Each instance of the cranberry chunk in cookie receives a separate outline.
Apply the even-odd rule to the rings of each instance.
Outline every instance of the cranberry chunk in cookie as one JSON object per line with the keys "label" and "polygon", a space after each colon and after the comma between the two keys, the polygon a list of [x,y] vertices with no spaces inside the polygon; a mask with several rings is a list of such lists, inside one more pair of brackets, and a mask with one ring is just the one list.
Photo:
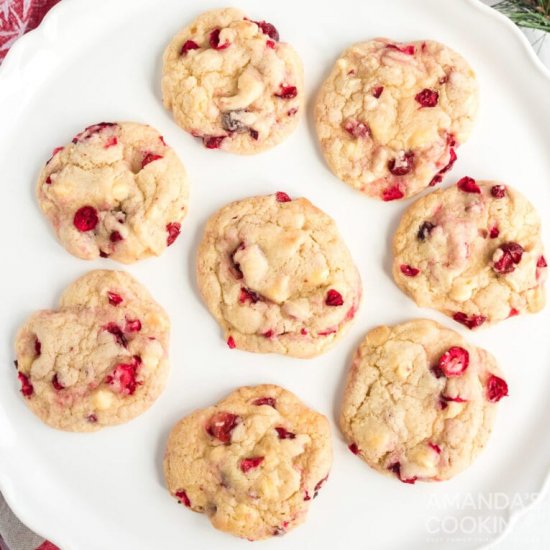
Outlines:
{"label": "cranberry chunk in cookie", "polygon": [[95,431],[103,427],[126,422],[145,411],[162,392],[168,372],[168,353],[169,321],[165,313],[140,284],[126,273],[115,271],[92,271],[71,284],[62,295],[58,309],[40,311],[32,315],[19,330],[16,339],[16,364],[22,394],[28,407],[44,422],[54,428],[70,431]]}
{"label": "cranberry chunk in cookie", "polygon": [[470,177],[463,177],[454,186],[434,192],[418,200],[405,213],[394,236],[394,253],[393,276],[399,287],[421,307],[431,307],[441,311],[469,329],[477,329],[522,313],[537,312],[543,308],[545,303],[544,284],[547,268],[544,258],[539,218],[534,208],[526,199],[510,186],[490,181],[478,181]]}
{"label": "cranberry chunk in cookie", "polygon": [[164,53],[162,88],[164,105],[172,112],[177,124],[200,140],[207,149],[218,149],[241,154],[252,154],[271,148],[285,139],[296,127],[303,111],[305,101],[302,64],[297,54],[289,44],[279,41],[279,33],[273,24],[265,21],[253,21],[237,8],[214,9],[202,14],[173,38]]}
{"label": "cranberry chunk in cookie", "polygon": [[349,252],[340,237],[332,219],[305,199],[292,199],[287,193],[279,192],[273,195],[249,198],[229,204],[212,216],[207,225],[197,256],[197,273],[199,289],[208,308],[223,328],[228,347],[257,352],[274,352],[299,357],[311,357],[324,352],[339,339],[355,315],[361,299],[361,280]]}
{"label": "cranberry chunk in cookie", "polygon": [[478,103],[478,90],[475,75],[464,59],[445,45],[432,41],[420,41],[408,44],[399,44],[380,38],[352,46],[343,52],[321,89],[316,102],[315,115],[318,137],[327,163],[337,177],[367,195],[387,202],[411,196],[442,181],[444,174],[450,170],[457,159],[456,149],[469,137],[476,114]]}
{"label": "cranberry chunk in cookie", "polygon": [[174,242],[181,230],[181,222],[187,213],[188,187],[186,172],[181,162],[159,133],[149,126],[130,122],[112,123],[103,122],[89,127],[75,136],[67,146],[57,148],[41,172],[37,184],[37,196],[40,207],[52,225],[59,240],[70,253],[82,259],[106,257],[125,263],[130,263],[151,256],[159,255]]}
{"label": "cranberry chunk in cookie", "polygon": [[214,527],[240,537],[256,540],[282,535],[305,521],[311,503],[327,480],[332,459],[329,425],[326,417],[306,407],[295,395],[275,385],[261,385],[253,387],[241,387],[214,406],[196,411],[177,422],[169,436],[164,457],[164,476],[168,490],[178,502],[194,511],[207,514]]}
{"label": "cranberry chunk in cookie", "polygon": [[496,403],[508,394],[508,387],[499,370],[493,357],[486,351],[468,344],[459,334],[432,321],[417,320],[394,326],[381,326],[370,331],[356,351],[348,377],[340,414],[340,426],[351,451],[381,473],[392,476],[407,484],[413,484],[417,481],[440,481],[449,479],[469,466],[487,442],[496,415]]}

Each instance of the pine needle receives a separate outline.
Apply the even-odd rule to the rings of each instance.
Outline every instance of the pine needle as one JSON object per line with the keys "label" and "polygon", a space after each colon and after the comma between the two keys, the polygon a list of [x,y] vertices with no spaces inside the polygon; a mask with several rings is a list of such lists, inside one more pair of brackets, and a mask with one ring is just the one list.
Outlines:
{"label": "pine needle", "polygon": [[521,27],[535,29],[547,32],[550,32],[550,0],[503,0],[492,6],[494,8],[510,18],[516,24]]}

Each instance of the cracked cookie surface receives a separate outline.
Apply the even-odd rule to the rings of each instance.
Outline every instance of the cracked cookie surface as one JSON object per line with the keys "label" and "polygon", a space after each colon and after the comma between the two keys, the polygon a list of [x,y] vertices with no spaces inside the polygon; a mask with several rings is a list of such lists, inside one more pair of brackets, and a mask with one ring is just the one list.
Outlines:
{"label": "cracked cookie surface", "polygon": [[229,346],[253,352],[274,352],[299,357],[312,357],[325,351],[339,339],[355,315],[361,299],[361,281],[348,249],[342,241],[334,222],[330,217],[303,198],[293,200],[285,193],[279,192],[273,195],[254,197],[231,203],[214,214],[208,222],[197,256],[197,275],[199,289],[208,308],[222,327]]}
{"label": "cracked cookie surface", "polygon": [[288,44],[279,41],[279,33],[273,25],[264,21],[252,21],[239,9],[227,8],[205,12],[174,37],[164,52],[162,86],[164,106],[171,111],[177,124],[194,136],[201,138],[206,147],[242,154],[252,154],[271,148],[285,139],[296,127],[303,111],[305,101],[302,63],[294,49]]}
{"label": "cracked cookie surface", "polygon": [[124,272],[96,270],[78,279],[63,292],[58,309],[39,311],[31,315],[20,329],[16,337],[16,365],[22,393],[29,408],[43,421],[50,426],[62,430],[86,432],[129,421],[149,408],[163,390],[168,372],[168,347],[170,324],[167,315],[141,284]]}
{"label": "cracked cookie surface", "polygon": [[465,176],[454,185],[423,197],[410,206],[402,218],[394,236],[393,247],[394,252],[393,275],[397,285],[420,306],[435,308],[471,329],[497,322],[512,316],[541,310],[545,305],[544,283],[547,273],[547,263],[543,253],[539,216],[528,200],[511,187],[495,181],[477,181]]}
{"label": "cracked cookie surface", "polygon": [[464,59],[445,45],[432,41],[423,41],[401,44],[382,38],[354,45],[343,52],[320,90],[315,107],[315,120],[321,148],[329,167],[338,178],[360,191],[372,197],[388,201],[411,196],[441,181],[444,173],[450,170],[456,159],[456,148],[469,137],[478,106],[478,90],[475,75]]}
{"label": "cracked cookie surface", "polygon": [[442,481],[450,478],[469,466],[487,442],[495,419],[497,402],[508,393],[507,384],[503,379],[494,358],[486,351],[469,344],[457,333],[432,321],[418,320],[397,325],[377,327],[369,332],[356,352],[349,372],[340,414],[340,426],[351,451],[381,473],[394,476],[404,483],[419,481]]}
{"label": "cracked cookie surface", "polygon": [[52,225],[59,240],[68,252],[82,259],[94,259],[100,256],[126,263],[161,254],[179,235],[182,221],[187,213],[188,197],[187,175],[181,162],[159,133],[150,126],[129,122],[94,124],[75,136],[70,144],[55,149],[52,156],[40,173],[37,184],[37,196],[40,207]]}
{"label": "cracked cookie surface", "polygon": [[195,411],[178,422],[169,435],[164,458],[164,474],[168,490],[184,505],[197,512],[206,513],[216,528],[250,540],[257,540],[283,534],[305,520],[310,504],[328,477],[332,459],[329,423],[326,417],[308,408],[293,394],[276,385],[260,385],[252,387],[241,387],[213,406]]}

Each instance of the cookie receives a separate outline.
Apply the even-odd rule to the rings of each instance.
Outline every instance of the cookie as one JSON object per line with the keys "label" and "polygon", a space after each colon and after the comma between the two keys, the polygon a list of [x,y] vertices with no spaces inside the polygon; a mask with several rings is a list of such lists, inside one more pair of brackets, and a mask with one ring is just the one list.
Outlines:
{"label": "cookie", "polygon": [[283,534],[305,521],[309,506],[328,477],[332,456],[329,425],[326,417],[306,407],[295,395],[276,385],[260,385],[253,387],[241,387],[213,406],[195,411],[178,422],[169,435],[164,458],[164,474],[168,490],[182,504],[197,512],[206,513],[215,528],[251,540],[257,540]]}
{"label": "cookie", "polygon": [[393,276],[398,286],[420,306],[435,308],[471,329],[488,325],[519,314],[537,312],[543,308],[545,302],[544,285],[547,269],[541,238],[540,220],[532,205],[520,194],[509,186],[493,181],[477,181],[465,176],[453,186],[430,194],[419,199],[405,213],[394,236]]}
{"label": "cookie", "polygon": [[299,357],[311,357],[324,352],[339,339],[355,315],[361,299],[361,281],[348,249],[342,241],[334,222],[330,217],[303,198],[293,200],[285,193],[279,192],[273,195],[248,198],[225,206],[209,219],[198,251],[197,262],[198,286],[206,305],[222,327],[229,347],[256,352],[273,352]]}
{"label": "cookie", "polygon": [[162,92],[165,107],[172,111],[176,123],[194,136],[201,139],[205,147],[241,154],[253,154],[270,148],[282,142],[296,127],[303,111],[305,99],[302,62],[290,44],[279,42],[279,33],[273,25],[264,21],[252,21],[239,9],[227,8],[212,10],[204,13],[174,37],[164,52],[163,61]]}
{"label": "cookie", "polygon": [[340,414],[340,426],[350,450],[379,472],[397,477],[401,482],[438,481],[449,479],[469,466],[485,445],[492,429],[498,401],[508,394],[508,388],[492,356],[484,350],[469,344],[457,333],[432,321],[417,320],[390,327],[382,325],[370,331],[356,351],[348,377]]}
{"label": "cookie", "polygon": [[31,315],[18,332],[15,343],[18,375],[25,403],[42,421],[54,428],[70,431],[86,432],[129,421],[150,407],[163,390],[168,372],[168,348],[170,324],[167,315],[141,284],[125,272],[97,270],[91,272],[72,283],[65,291],[56,310],[42,310]]}
{"label": "cookie", "polygon": [[89,127],[74,137],[70,144],[55,149],[52,156],[40,173],[37,184],[37,196],[40,207],[52,225],[58,238],[67,251],[80,258],[90,260],[99,257],[108,257],[123,263],[131,263],[144,258],[160,255],[179,235],[182,221],[187,212],[188,198],[188,185],[185,169],[173,150],[156,130],[146,125],[128,122],[116,123],[100,123]]}
{"label": "cookie", "polygon": [[401,44],[382,38],[354,45],[345,50],[322,86],[316,102],[315,117],[318,136],[323,154],[333,173],[340,179],[368,196],[388,201],[411,196],[441,181],[445,173],[451,169],[457,157],[455,149],[469,137],[478,106],[478,87],[474,73],[463,58],[445,45],[432,41],[423,41]]}

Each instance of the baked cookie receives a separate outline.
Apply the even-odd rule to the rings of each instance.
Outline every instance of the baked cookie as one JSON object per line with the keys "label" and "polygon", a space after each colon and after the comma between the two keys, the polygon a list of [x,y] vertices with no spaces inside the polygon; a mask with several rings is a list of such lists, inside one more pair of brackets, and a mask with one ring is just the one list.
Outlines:
{"label": "baked cookie", "polygon": [[496,413],[496,403],[509,392],[492,355],[484,350],[469,344],[457,333],[432,321],[417,320],[390,327],[382,325],[370,331],[357,350],[349,373],[340,414],[340,426],[350,450],[379,472],[396,476],[401,482],[438,481],[449,479],[470,465],[485,444],[490,434]]}
{"label": "baked cookie", "polygon": [[305,521],[310,504],[328,477],[332,456],[329,424],[326,417],[306,407],[295,395],[275,385],[261,385],[253,387],[241,387],[214,406],[196,411],[180,420],[172,430],[168,439],[164,460],[164,474],[168,489],[181,503],[195,511],[207,514],[214,527],[240,537],[255,540],[283,534]]}
{"label": "baked cookie", "polygon": [[75,137],[69,145],[56,148],[40,174],[37,185],[37,194],[40,207],[51,223],[60,242],[72,254],[83,259],[94,259],[100,256],[126,263],[161,254],[179,235],[182,221],[187,212],[188,186],[185,169],[175,153],[156,130],[149,126],[130,122],[116,123],[100,123],[89,127]]}
{"label": "baked cookie", "polygon": [[163,62],[162,92],[165,107],[172,111],[177,124],[194,136],[202,139],[204,145],[210,149],[220,148],[233,153],[252,154],[271,148],[281,142],[295,129],[304,107],[304,94],[303,71],[301,60],[290,45],[279,41],[279,33],[273,25],[264,21],[253,21],[237,8],[215,9],[204,13],[174,37],[164,53]]}
{"label": "baked cookie", "polygon": [[465,176],[456,185],[430,194],[419,199],[405,213],[394,236],[393,247],[394,252],[393,275],[397,285],[421,307],[431,307],[439,310],[470,329],[491,324],[521,313],[536,312],[543,308],[545,301],[543,286],[547,271],[541,239],[540,220],[532,205],[521,195],[509,186],[493,181],[477,181]]}
{"label": "baked cookie", "polygon": [[206,305],[222,327],[229,346],[255,352],[274,352],[299,357],[312,357],[325,351],[340,338],[354,316],[361,299],[361,280],[348,250],[342,241],[334,222],[330,217],[303,198],[293,200],[285,193],[279,192],[273,195],[249,198],[226,205],[209,219],[198,251],[197,262],[198,286]]}
{"label": "baked cookie", "polygon": [[129,421],[149,408],[163,390],[168,372],[168,347],[170,324],[166,313],[153,299],[145,288],[125,272],[96,270],[91,272],[72,283],[62,295],[58,309],[35,312],[21,327],[16,338],[16,365],[22,393],[29,408],[43,421],[51,427],[69,431],[94,431],[104,427]]}
{"label": "baked cookie", "polygon": [[456,160],[456,148],[467,139],[471,131],[478,106],[478,87],[474,73],[464,59],[445,45],[432,41],[423,41],[401,44],[380,38],[355,45],[345,50],[322,86],[316,102],[315,117],[318,136],[323,153],[330,168],[338,178],[367,195],[387,201],[409,197],[441,181],[445,172],[449,171]]}

